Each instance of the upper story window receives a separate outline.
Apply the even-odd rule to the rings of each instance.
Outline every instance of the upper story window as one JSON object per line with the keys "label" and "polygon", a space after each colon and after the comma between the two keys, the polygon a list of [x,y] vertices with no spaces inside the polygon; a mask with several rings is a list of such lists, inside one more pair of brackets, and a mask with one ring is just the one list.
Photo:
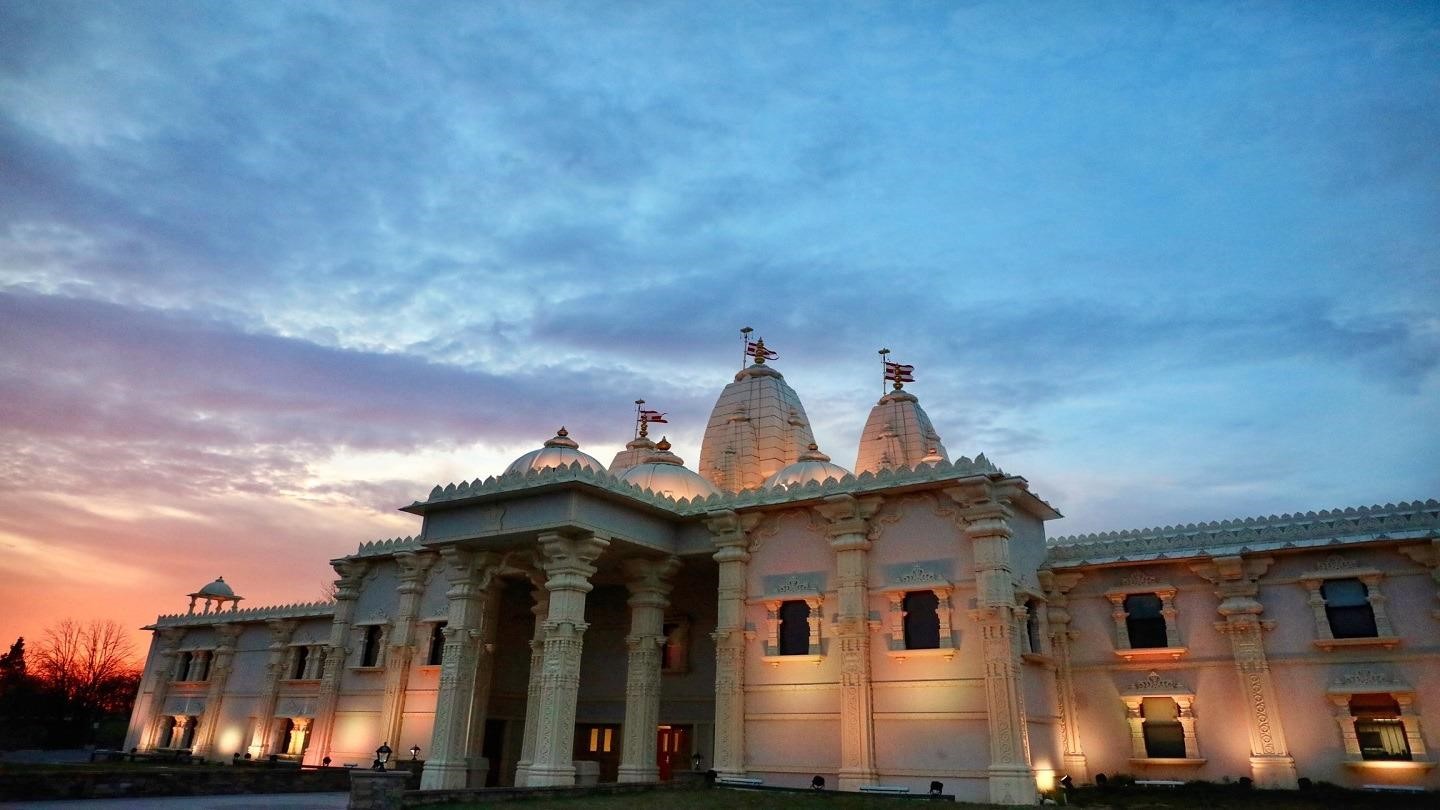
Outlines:
{"label": "upper story window", "polygon": [[1025,602],[1025,635],[1026,647],[1025,652],[1038,655],[1043,653],[1044,647],[1042,641],[1041,617],[1040,612],[1042,606],[1040,601],[1032,598]]}
{"label": "upper story window", "polygon": [[1317,564],[1315,569],[1299,576],[1299,582],[1307,590],[1316,628],[1315,645],[1324,649],[1355,646],[1373,646],[1392,647],[1399,644],[1386,609],[1386,600],[1381,590],[1383,576],[1379,570],[1362,566],[1341,554],[1334,554]]}
{"label": "upper story window", "polygon": [[443,663],[445,640],[445,629],[448,622],[441,621],[433,624],[430,636],[427,656],[425,661],[426,665],[437,666]]}
{"label": "upper story window", "polygon": [[1373,608],[1369,601],[1369,593],[1365,584],[1358,578],[1328,579],[1322,584],[1320,589],[1324,604],[1327,621],[1333,638],[1341,639],[1354,638],[1371,638],[1379,635]]}
{"label": "upper story window", "polygon": [[780,603],[778,614],[778,655],[810,655],[810,621],[811,609],[804,600],[791,600]]}
{"label": "upper story window", "polygon": [[902,600],[904,648],[908,650],[929,649],[938,649],[940,645],[939,599],[933,590],[906,592]]}
{"label": "upper story window", "polygon": [[363,629],[360,660],[359,667],[375,667],[379,665],[382,642],[382,625],[366,625]]}
{"label": "upper story window", "polygon": [[174,672],[174,680],[184,682],[199,682],[208,680],[210,672],[211,652],[205,650],[184,651],[178,655]]}
{"label": "upper story window", "polygon": [[891,585],[884,591],[888,604],[888,616],[885,624],[889,657],[902,661],[913,655],[920,656],[935,655],[950,660],[956,652],[953,627],[952,584],[945,578],[943,564],[933,561],[901,566],[891,578]]}
{"label": "upper story window", "polygon": [[1104,593],[1112,607],[1116,654],[1125,660],[1168,657],[1176,660],[1187,652],[1179,631],[1175,601],[1178,589],[1172,585],[1160,582],[1154,577],[1140,570],[1133,572],[1117,587]]}
{"label": "upper story window", "polygon": [[292,661],[289,675],[291,679],[303,679],[307,677],[310,649],[305,646],[298,646],[293,648]]}
{"label": "upper story window", "polygon": [[1125,622],[1130,648],[1162,648],[1169,647],[1166,623],[1163,613],[1163,601],[1156,593],[1135,593],[1126,596],[1123,602],[1125,613]]}
{"label": "upper story window", "polygon": [[821,610],[822,599],[817,593],[803,598],[782,600],[774,599],[765,602],[766,614],[766,632],[764,644],[764,659],[776,667],[784,660],[799,661],[818,661],[823,651],[820,636],[822,615]]}

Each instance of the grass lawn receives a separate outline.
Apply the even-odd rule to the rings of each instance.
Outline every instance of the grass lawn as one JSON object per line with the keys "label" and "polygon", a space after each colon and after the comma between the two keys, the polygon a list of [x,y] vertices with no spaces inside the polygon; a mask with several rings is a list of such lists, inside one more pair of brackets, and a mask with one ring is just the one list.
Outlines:
{"label": "grass lawn", "polygon": [[[960,810],[1001,810],[1001,805],[961,803],[931,803],[917,800],[866,796],[828,791],[823,796],[801,792],[768,792],[718,788],[705,790],[525,799],[496,804],[471,803],[434,806],[436,810],[478,810],[483,807],[552,808],[559,810],[655,810],[675,808],[682,810],[721,810],[779,808],[786,810],[853,810],[873,808],[877,810],[915,810],[950,807]],[[1207,792],[1203,797],[1191,791],[1129,790],[1081,796],[1073,806],[1122,810],[1188,810],[1199,807],[1209,810],[1380,810],[1399,810],[1429,806],[1435,795],[1415,796],[1346,792],[1341,796],[1262,791],[1216,795]]]}

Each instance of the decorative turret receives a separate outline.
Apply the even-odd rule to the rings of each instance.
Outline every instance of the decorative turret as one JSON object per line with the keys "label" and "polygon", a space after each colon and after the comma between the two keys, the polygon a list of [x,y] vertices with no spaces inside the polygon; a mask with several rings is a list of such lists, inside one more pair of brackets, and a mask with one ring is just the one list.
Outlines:
{"label": "decorative turret", "polygon": [[880,398],[869,414],[860,440],[855,469],[856,474],[903,467],[912,467],[920,463],[934,464],[950,458],[916,396],[903,389],[903,383],[913,381],[913,366],[888,361],[889,349],[881,349],[885,380],[893,384],[893,389]]}
{"label": "decorative turret", "polygon": [[734,492],[763,486],[766,479],[784,467],[797,461],[803,449],[814,443],[808,418],[798,396],[785,381],[783,375],[764,363],[777,355],[760,339],[752,343],[747,340],[747,354],[755,363],[737,372],[733,382],[722,391],[710,416],[702,442],[699,473],[722,490]]}
{"label": "decorative turret", "polygon": [[682,459],[670,451],[671,445],[663,436],[661,441],[654,445],[654,449],[644,461],[625,472],[621,480],[662,495],[677,499],[693,499],[717,494],[718,490],[708,481],[695,472],[684,467]]}
{"label": "decorative turret", "polygon": [[505,474],[516,472],[523,474],[530,471],[569,466],[577,461],[581,467],[603,473],[606,469],[598,460],[580,450],[577,442],[570,438],[567,429],[562,426],[553,438],[544,442],[542,448],[531,451],[519,457],[507,467]]}
{"label": "decorative turret", "polygon": [[840,480],[851,473],[847,470],[831,461],[831,457],[818,450],[818,446],[812,442],[796,462],[785,467],[764,481],[764,488],[783,487],[813,482],[822,483],[829,479]]}
{"label": "decorative turret", "polygon": [[244,598],[236,595],[231,587],[224,580],[222,576],[200,588],[197,592],[188,595],[190,599],[188,614],[193,615],[195,611],[197,600],[204,600],[203,614],[217,613],[222,611],[226,603],[230,605],[229,610],[233,612],[238,609],[238,603]]}
{"label": "decorative turret", "polygon": [[664,413],[644,408],[645,400],[635,400],[636,410],[636,426],[634,438],[626,444],[625,449],[617,452],[609,468],[611,475],[621,476],[625,471],[643,462],[655,451],[656,445],[648,436],[648,425],[652,423],[667,423]]}

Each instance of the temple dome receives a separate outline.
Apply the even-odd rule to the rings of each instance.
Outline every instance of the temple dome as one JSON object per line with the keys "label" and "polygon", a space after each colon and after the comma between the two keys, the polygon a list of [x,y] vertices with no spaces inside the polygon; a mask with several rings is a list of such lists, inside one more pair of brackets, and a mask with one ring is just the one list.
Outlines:
{"label": "temple dome", "polygon": [[217,579],[199,589],[195,595],[200,596],[231,598],[235,596],[233,589],[223,580],[223,577],[217,577]]}
{"label": "temple dome", "polygon": [[654,445],[654,451],[641,463],[630,468],[621,476],[621,480],[658,494],[677,499],[691,499],[707,497],[718,493],[717,488],[697,473],[683,466],[683,459],[670,452],[671,445],[663,437],[660,442]]}
{"label": "temple dome", "polygon": [[582,468],[605,473],[605,467],[595,458],[579,450],[579,444],[571,439],[566,428],[561,427],[554,438],[546,441],[542,448],[531,451],[519,457],[506,468],[505,474],[514,473],[524,474],[530,471],[566,467],[578,462]]}
{"label": "temple dome", "polygon": [[850,474],[848,470],[832,462],[829,456],[819,451],[817,445],[812,442],[806,452],[802,453],[797,461],[783,468],[768,478],[763,484],[764,488],[783,487],[806,484],[812,481],[822,483],[828,479],[838,480]]}
{"label": "temple dome", "polygon": [[698,469],[701,475],[721,489],[732,492],[761,487],[769,477],[798,460],[803,449],[815,441],[801,400],[778,371],[758,361],[739,372],[721,393],[711,413],[702,442]]}
{"label": "temple dome", "polygon": [[862,432],[854,472],[878,472],[883,469],[913,467],[921,462],[931,464],[949,460],[948,454],[925,412],[914,395],[898,387],[882,397],[872,409]]}

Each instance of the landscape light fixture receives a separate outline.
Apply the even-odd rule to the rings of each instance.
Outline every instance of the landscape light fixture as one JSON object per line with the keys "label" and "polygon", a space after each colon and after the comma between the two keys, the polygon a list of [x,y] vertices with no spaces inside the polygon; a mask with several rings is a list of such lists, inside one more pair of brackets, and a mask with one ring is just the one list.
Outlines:
{"label": "landscape light fixture", "polygon": [[697,752],[692,757],[692,771],[700,771],[703,760],[702,755]]}
{"label": "landscape light fixture", "polygon": [[418,757],[421,752],[421,748],[418,744],[412,746],[410,750],[412,757],[412,761],[418,760]]}
{"label": "landscape light fixture", "polygon": [[380,771],[385,771],[385,766],[393,752],[391,748],[388,746],[388,742],[384,742],[380,747],[376,749],[375,770]]}
{"label": "landscape light fixture", "polygon": [[812,779],[811,786],[812,790],[820,791],[825,789],[825,780],[823,776],[819,775],[815,775]]}

